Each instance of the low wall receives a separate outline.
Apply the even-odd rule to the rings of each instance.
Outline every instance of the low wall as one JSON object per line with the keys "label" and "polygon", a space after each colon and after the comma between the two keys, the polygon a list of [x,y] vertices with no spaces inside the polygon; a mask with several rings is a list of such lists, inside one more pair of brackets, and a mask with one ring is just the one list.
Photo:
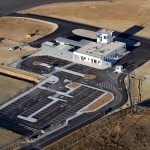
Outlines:
{"label": "low wall", "polygon": [[10,68],[6,66],[2,67],[0,67],[0,72],[1,74],[10,76],[20,79],[28,81],[37,83],[41,82],[44,78],[43,78],[40,76],[36,75],[21,71],[22,70],[18,70],[11,68]]}

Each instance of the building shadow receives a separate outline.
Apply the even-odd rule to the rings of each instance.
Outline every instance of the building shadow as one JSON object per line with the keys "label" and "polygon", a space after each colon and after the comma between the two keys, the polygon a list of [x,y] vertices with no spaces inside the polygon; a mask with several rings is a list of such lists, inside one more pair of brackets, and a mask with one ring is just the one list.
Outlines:
{"label": "building shadow", "polygon": [[97,41],[89,38],[88,38],[80,36],[74,34],[70,34],[72,35],[66,38],[68,39],[78,41],[82,40],[82,39],[90,41],[92,41],[96,42]]}
{"label": "building shadow", "polygon": [[139,104],[140,106],[145,107],[150,107],[150,99],[149,99],[147,100],[146,100]]}
{"label": "building shadow", "polygon": [[119,33],[121,34],[115,32],[114,35],[115,33],[114,37],[115,36],[113,40],[113,41],[117,41],[121,42],[126,43],[126,47],[128,51],[132,51],[138,47],[140,46],[140,41],[133,39],[132,40],[132,36],[133,36],[137,33],[144,29],[144,27],[135,25],[131,27],[122,33]]}
{"label": "building shadow", "polygon": [[[116,38],[118,37],[125,38],[127,38],[125,39],[129,38],[139,32],[145,28],[142,26],[135,25],[126,30],[122,33],[117,35]],[[115,40],[115,39],[114,38],[114,40]]]}

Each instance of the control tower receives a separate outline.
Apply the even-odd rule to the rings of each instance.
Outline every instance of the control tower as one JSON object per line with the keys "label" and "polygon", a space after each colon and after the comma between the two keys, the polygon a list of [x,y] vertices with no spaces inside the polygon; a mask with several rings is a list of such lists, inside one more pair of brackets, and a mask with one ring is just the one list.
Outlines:
{"label": "control tower", "polygon": [[96,32],[97,39],[97,43],[99,43],[99,42],[103,44],[108,44],[112,42],[113,42],[113,33],[114,31],[107,29],[102,29]]}

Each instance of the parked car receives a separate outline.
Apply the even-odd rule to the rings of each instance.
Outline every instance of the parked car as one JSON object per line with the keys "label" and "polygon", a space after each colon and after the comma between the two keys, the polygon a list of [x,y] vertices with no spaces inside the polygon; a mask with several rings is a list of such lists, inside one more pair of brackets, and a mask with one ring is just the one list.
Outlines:
{"label": "parked car", "polygon": [[8,47],[8,50],[11,51],[15,50],[19,48],[19,46],[14,46],[12,47]]}

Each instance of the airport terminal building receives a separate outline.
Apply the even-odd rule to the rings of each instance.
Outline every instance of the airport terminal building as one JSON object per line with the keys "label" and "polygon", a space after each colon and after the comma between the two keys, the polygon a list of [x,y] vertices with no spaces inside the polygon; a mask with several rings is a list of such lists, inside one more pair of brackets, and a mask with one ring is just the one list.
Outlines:
{"label": "airport terminal building", "polygon": [[95,42],[88,40],[83,39],[79,41],[76,41],[60,37],[56,38],[53,43],[51,42],[46,42],[42,44],[42,50],[45,50],[51,52],[49,53],[54,53],[57,55],[61,56],[62,58],[68,56],[66,57],[70,58],[70,61],[81,64],[100,69],[105,69],[110,67],[117,62],[117,61],[128,53],[126,49],[126,43],[121,42],[117,41],[113,42],[113,31],[106,29],[101,29],[95,33],[97,38],[97,39]]}
{"label": "airport terminal building", "polygon": [[93,43],[91,43],[81,48],[74,52],[73,57],[73,62],[79,63],[90,66],[95,68],[104,69],[112,66],[112,64],[116,63],[116,61],[120,59],[124,54],[126,50],[126,46],[125,43],[119,42],[113,42],[109,44]]}

